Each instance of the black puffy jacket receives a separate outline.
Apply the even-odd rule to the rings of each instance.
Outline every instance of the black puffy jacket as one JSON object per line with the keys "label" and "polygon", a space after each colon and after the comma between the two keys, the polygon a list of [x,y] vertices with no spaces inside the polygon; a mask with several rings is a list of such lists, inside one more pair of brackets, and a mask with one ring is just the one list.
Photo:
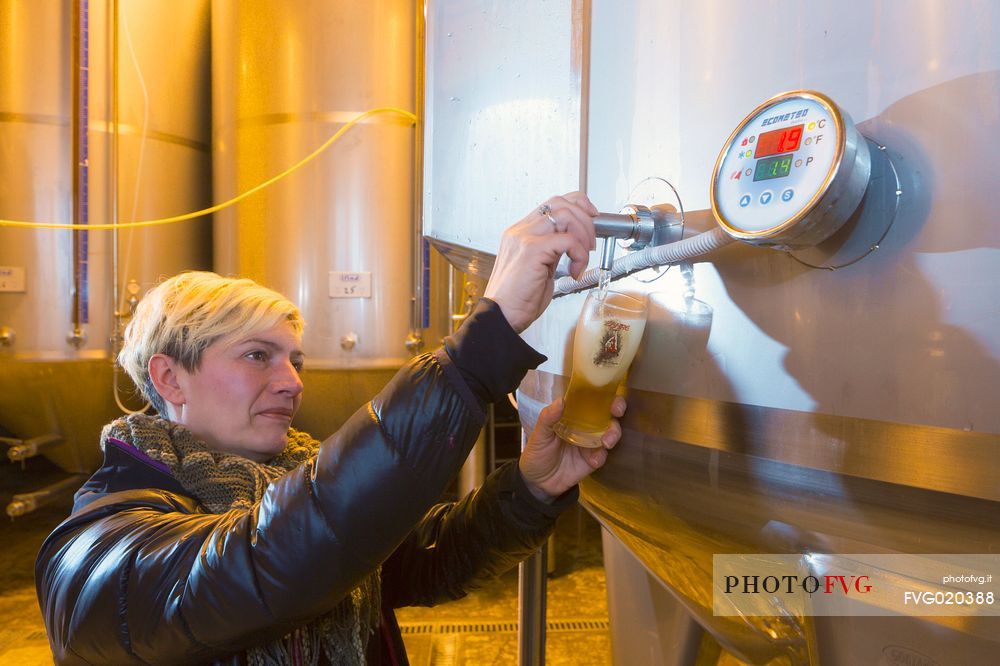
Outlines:
{"label": "black puffy jacket", "polygon": [[484,299],[444,349],[416,358],[320,448],[319,456],[273,483],[253,510],[208,514],[175,480],[124,447],[106,446],[105,465],[78,491],[73,513],[45,540],[36,563],[36,587],[56,663],[240,663],[247,647],[273,640],[331,609],[375,567],[383,563],[383,622],[367,646],[369,663],[407,663],[391,607],[426,605],[459,597],[479,581],[498,575],[538,547],[550,532],[557,514],[576,499],[575,489],[549,506],[533,498],[514,464],[496,471],[479,491],[457,503],[434,505],[465,459],[483,423],[485,405],[514,389],[527,370],[544,360],[512,331],[496,305]]}

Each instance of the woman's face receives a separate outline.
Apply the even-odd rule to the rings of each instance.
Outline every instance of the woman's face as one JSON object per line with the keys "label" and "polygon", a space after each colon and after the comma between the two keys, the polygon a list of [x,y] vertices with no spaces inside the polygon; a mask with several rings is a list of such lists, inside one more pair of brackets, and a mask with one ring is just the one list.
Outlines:
{"label": "woman's face", "polygon": [[203,352],[200,366],[193,374],[180,369],[176,374],[185,399],[175,420],[184,425],[213,449],[235,453],[262,463],[283,451],[290,423],[300,404],[303,385],[299,377],[303,356],[300,337],[288,322],[282,322],[272,328],[252,334],[244,339],[216,341]]}

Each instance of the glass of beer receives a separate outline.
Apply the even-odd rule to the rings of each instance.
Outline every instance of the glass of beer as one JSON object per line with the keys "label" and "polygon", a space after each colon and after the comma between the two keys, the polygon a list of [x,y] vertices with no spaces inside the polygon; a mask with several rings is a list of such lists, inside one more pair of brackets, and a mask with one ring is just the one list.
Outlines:
{"label": "glass of beer", "polygon": [[563,416],[554,428],[557,435],[564,440],[582,447],[597,448],[602,446],[601,437],[610,424],[612,403],[638,348],[645,327],[647,311],[645,297],[637,297],[617,292],[594,289],[588,295],[576,326],[573,347],[573,366]]}

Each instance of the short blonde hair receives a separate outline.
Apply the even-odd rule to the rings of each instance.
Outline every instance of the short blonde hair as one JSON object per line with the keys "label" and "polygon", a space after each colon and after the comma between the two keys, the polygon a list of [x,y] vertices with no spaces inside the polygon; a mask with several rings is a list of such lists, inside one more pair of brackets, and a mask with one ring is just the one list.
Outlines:
{"label": "short blonde hair", "polygon": [[284,296],[249,279],[226,278],[211,272],[192,271],[179,274],[160,283],[143,297],[125,331],[123,347],[118,355],[118,361],[145,397],[161,415],[166,416],[165,402],[155,389],[149,375],[148,364],[154,354],[164,354],[178,361],[191,373],[199,368],[203,351],[217,340],[243,338],[273,327],[283,321],[288,321],[297,333],[301,333],[304,323],[299,309]]}

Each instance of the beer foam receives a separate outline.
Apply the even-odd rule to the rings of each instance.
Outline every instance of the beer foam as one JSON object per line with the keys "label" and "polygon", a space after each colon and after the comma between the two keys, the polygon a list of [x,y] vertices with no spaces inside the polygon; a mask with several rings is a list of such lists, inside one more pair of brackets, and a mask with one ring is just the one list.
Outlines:
{"label": "beer foam", "polygon": [[631,363],[643,334],[645,323],[644,319],[609,318],[604,320],[598,319],[585,321],[577,328],[574,343],[574,373],[579,373],[589,383],[594,386],[602,386],[619,381]]}

